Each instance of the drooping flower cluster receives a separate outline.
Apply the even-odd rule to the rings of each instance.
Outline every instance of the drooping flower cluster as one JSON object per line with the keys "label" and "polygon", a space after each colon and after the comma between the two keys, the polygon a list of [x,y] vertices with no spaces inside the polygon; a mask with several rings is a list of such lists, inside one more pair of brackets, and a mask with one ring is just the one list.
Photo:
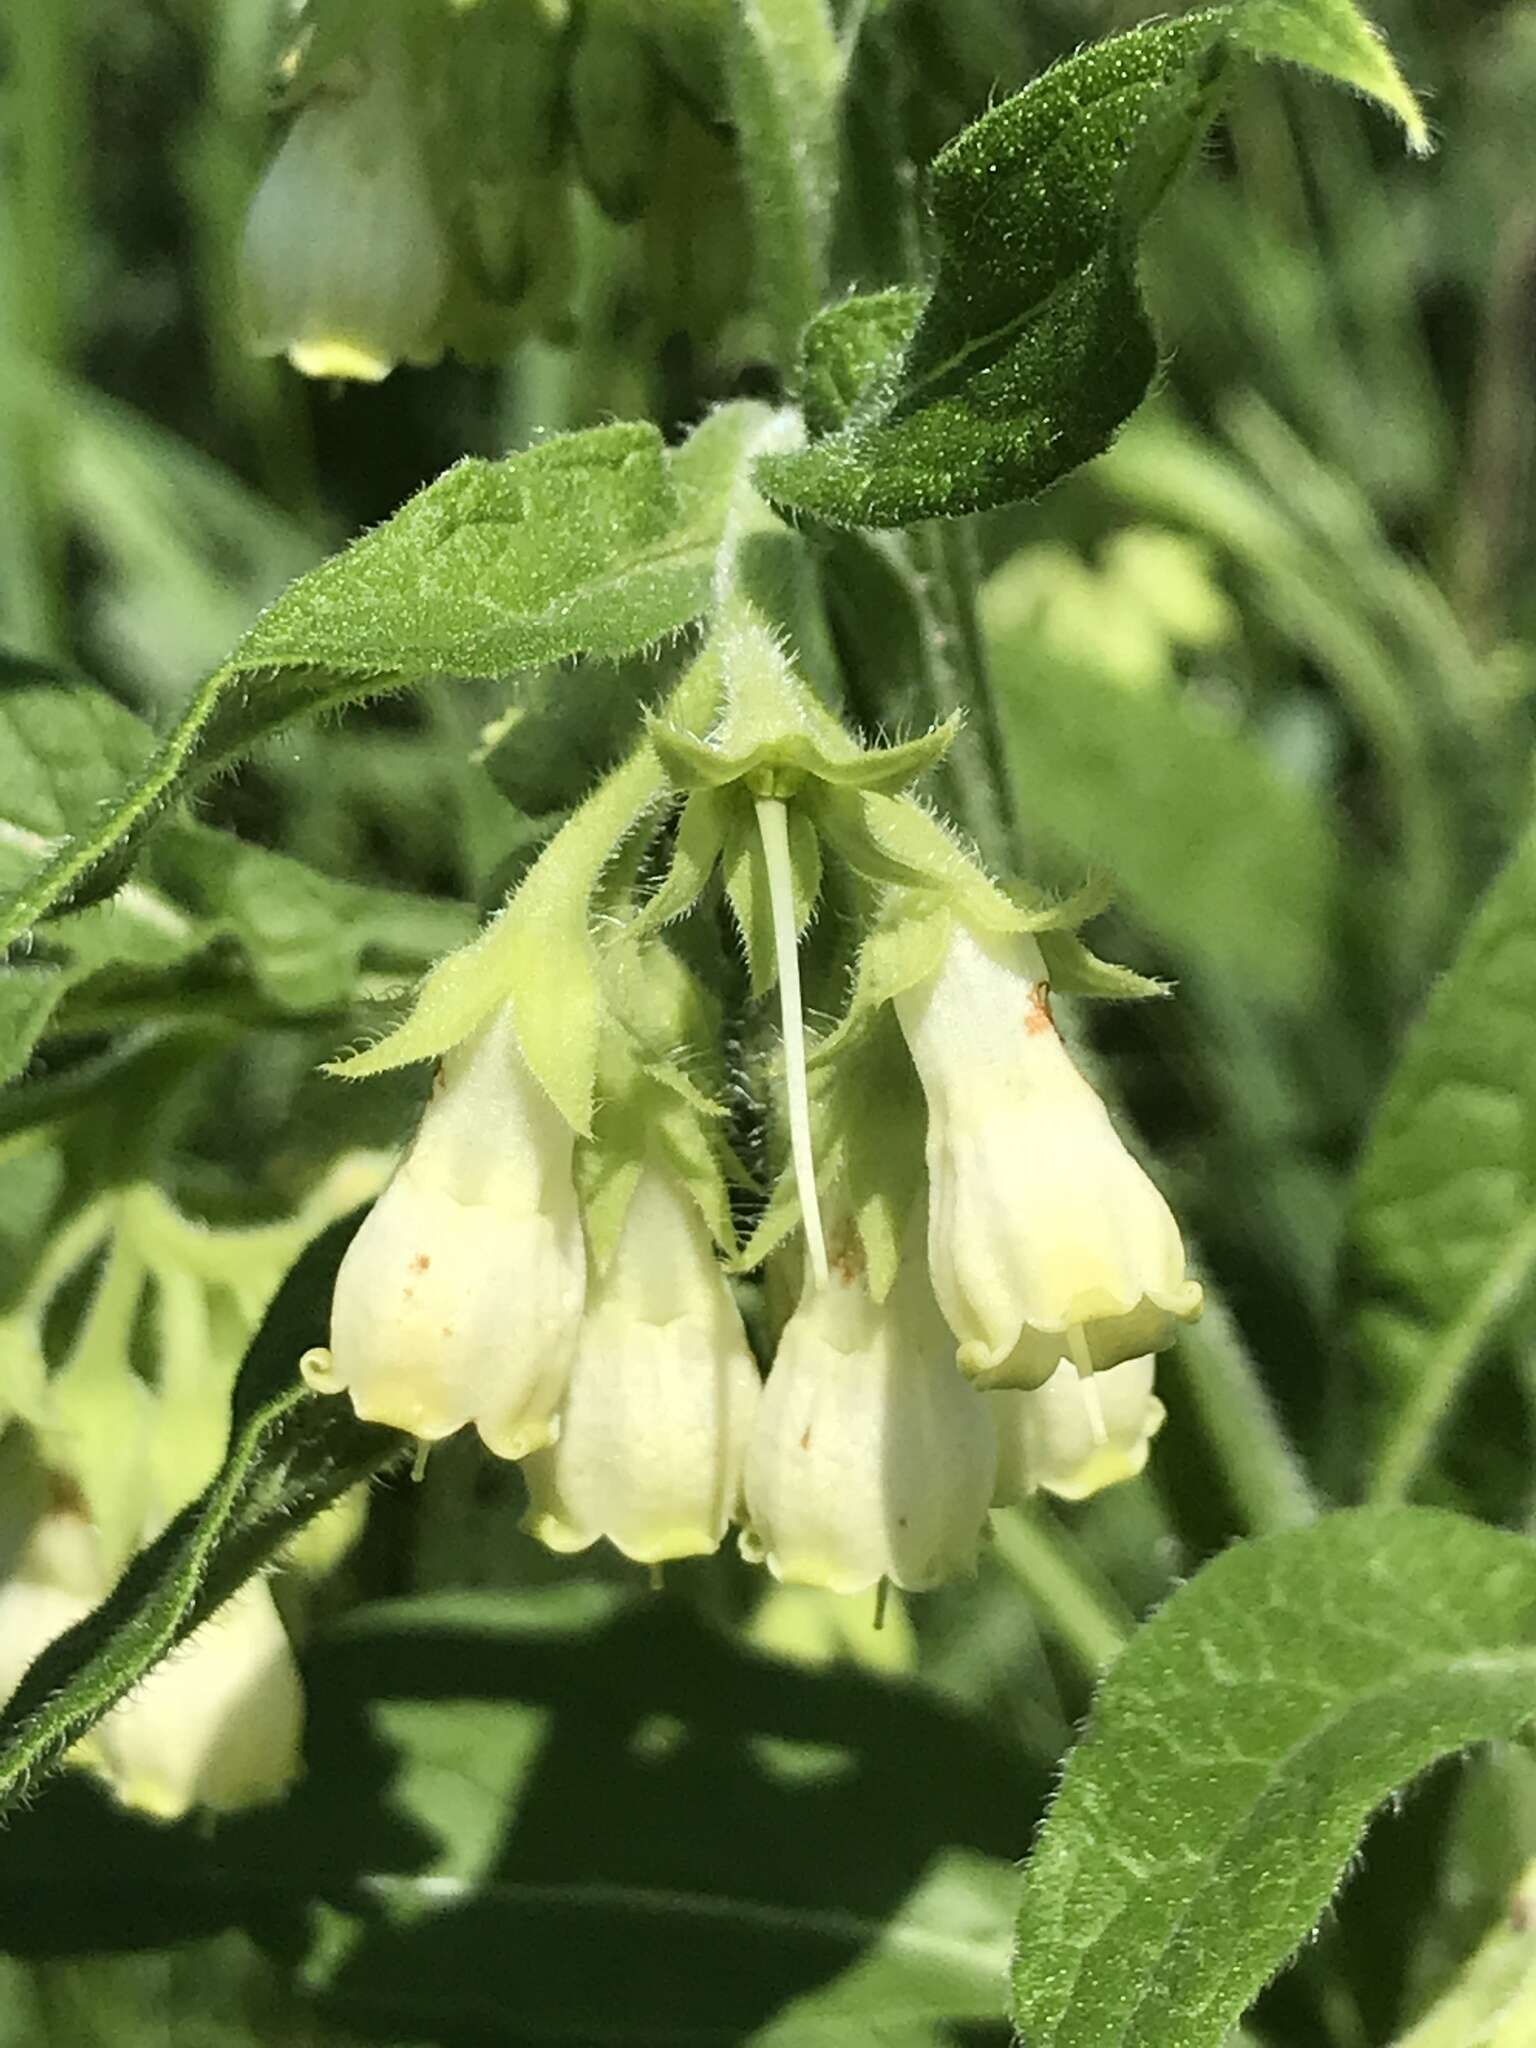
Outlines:
{"label": "drooping flower cluster", "polygon": [[[307,1356],[310,1382],[430,1442],[472,1422],[490,1449],[525,1462],[530,1531],[559,1551],[603,1540],[648,1565],[713,1550],[735,1520],[744,1552],[784,1581],[853,1592],[886,1582],[919,1591],[972,1568],[989,1511],[1042,1489],[1073,1500],[1140,1472],[1164,1413],[1153,1392],[1153,1357],[1201,1304],[1171,1212],[1064,1046],[1052,1012],[1050,958],[1094,964],[1077,942],[1057,948],[1052,913],[1021,910],[900,787],[942,752],[946,734],[883,751],[863,751],[800,686],[749,611],[725,624],[627,767],[564,827],[480,942],[438,969],[400,1033],[353,1063],[364,1071],[440,1051],[439,1076],[414,1142],[340,1268],[328,1350]],[[694,909],[719,868],[759,998],[779,988],[779,1060],[764,1095],[786,1165],[748,1245],[737,1246],[718,1105],[692,1078],[719,1048],[719,1024],[660,928]],[[845,861],[869,913],[842,1023],[808,1044],[800,992],[824,850]],[[726,1272],[768,1261],[770,1301],[798,1282],[762,1384]],[[649,831],[669,866],[652,893],[601,880],[614,845]],[[674,833],[657,797],[683,799]]]}

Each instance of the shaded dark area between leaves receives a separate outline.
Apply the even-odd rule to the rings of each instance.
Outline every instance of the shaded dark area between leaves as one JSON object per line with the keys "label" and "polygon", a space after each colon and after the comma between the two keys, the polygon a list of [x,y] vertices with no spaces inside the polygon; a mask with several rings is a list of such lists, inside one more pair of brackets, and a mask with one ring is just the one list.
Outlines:
{"label": "shaded dark area between leaves", "polygon": [[[665,1597],[634,1603],[578,1638],[435,1621],[412,1629],[408,1604],[373,1610],[313,1649],[307,1673],[312,1703],[305,1778],[284,1806],[201,1833],[191,1826],[161,1831],[115,1811],[74,1781],[19,1818],[0,1842],[0,1914],[10,1952],[32,1957],[160,1946],[240,1926],[322,1986],[320,2008],[369,2039],[570,2041],[610,2038],[614,2011],[634,2014],[633,2039],[744,2041],[790,1998],[813,1989],[854,1962],[943,1849],[1014,1855],[1044,1804],[1046,1779],[954,1708],[851,1670],[808,1672],[737,1650],[679,1603]],[[448,1771],[505,1753],[517,1723],[541,1717],[534,1756],[489,1858],[470,1883],[431,1870],[441,1846],[392,1796],[402,1758],[379,1719],[451,1702],[467,1715],[463,1744],[433,1751]],[[343,1955],[334,1969],[316,1955],[312,1906],[322,1901]],[[764,1759],[776,1744],[812,1760],[802,1778]]]}

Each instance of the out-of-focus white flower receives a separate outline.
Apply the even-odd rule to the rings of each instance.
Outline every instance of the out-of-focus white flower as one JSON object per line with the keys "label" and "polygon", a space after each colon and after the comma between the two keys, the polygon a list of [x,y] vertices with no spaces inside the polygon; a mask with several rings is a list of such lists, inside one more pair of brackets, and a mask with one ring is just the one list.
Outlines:
{"label": "out-of-focus white flower", "polygon": [[391,32],[379,32],[361,58],[361,83],[326,84],[298,112],[253,198],[245,228],[242,266],[248,320],[255,348],[264,353],[285,353],[301,374],[378,382],[401,360],[431,360],[438,352],[437,325],[449,278],[449,246],[433,205],[404,56]]}
{"label": "out-of-focus white flower", "polygon": [[[70,1761],[102,1777],[119,1800],[162,1820],[176,1820],[196,1806],[228,1812],[279,1796],[297,1774],[304,1716],[302,1687],[290,1645],[266,1582],[250,1581],[105,1716],[70,1752]],[[10,1576],[0,1587],[0,1703],[12,1696],[26,1668],[50,1643],[88,1615],[111,1590],[95,1532],[83,1516],[69,1509],[50,1509],[36,1521]]]}
{"label": "out-of-focus white flower", "polygon": [[920,1259],[908,1260],[886,1302],[875,1304],[860,1273],[836,1257],[825,1287],[809,1286],[783,1332],[763,1394],[746,1462],[745,1489],[750,1534],[742,1544],[780,1579],[852,1594],[886,1580],[909,1590],[924,1590],[972,1569],[993,1486],[996,1446],[987,1407],[953,1365],[953,1342],[939,1314]]}
{"label": "out-of-focus white flower", "polygon": [[585,1252],[572,1175],[573,1132],[524,1065],[506,1009],[445,1056],[432,1098],[405,1159],[348,1248],[338,1274],[332,1305],[330,1350],[306,1354],[305,1375],[320,1391],[349,1391],[358,1415],[435,1441],[473,1421],[490,1450],[517,1459],[553,1441],[585,1297]]}
{"label": "out-of-focus white flower", "polygon": [[303,1685],[268,1583],[253,1579],[144,1679],[100,1724],[101,1768],[121,1802],[161,1820],[176,1820],[196,1806],[227,1813],[280,1797],[298,1773],[304,1720]]}
{"label": "out-of-focus white flower", "polygon": [[1127,1361],[1084,1379],[1070,1361],[1063,1361],[1049,1380],[1035,1390],[1001,1390],[984,1396],[994,1420],[999,1445],[994,1505],[1016,1504],[1040,1488],[1069,1500],[1082,1500],[1107,1487],[1139,1475],[1147,1463],[1150,1444],[1165,1420],[1165,1408],[1153,1391],[1155,1360],[1149,1356]]}
{"label": "out-of-focus white flower", "polygon": [[81,1514],[65,1509],[50,1509],[34,1523],[7,1577],[0,1584],[0,1705],[9,1700],[29,1666],[50,1643],[87,1615],[105,1590],[96,1533]]}
{"label": "out-of-focus white flower", "polygon": [[531,1503],[524,1524],[553,1550],[575,1551],[605,1537],[632,1560],[650,1563],[715,1551],[739,1505],[742,1461],[761,1387],[739,1314],[699,1211],[671,1175],[648,1165],[639,1178],[608,1270],[593,1284],[578,1342],[558,1440],[525,1463]]}
{"label": "out-of-focus white flower", "polygon": [[1067,1354],[1083,1371],[1166,1348],[1178,1320],[1198,1314],[1202,1290],[1188,1275],[1179,1230],[1166,1202],[1120,1140],[1099,1097],[1073,1066],[1052,1019],[1044,961],[1028,935],[980,935],[957,924],[937,973],[895,999],[897,1012],[928,1103],[929,1262],[936,1295],[958,1343],[959,1362],[981,1385],[1027,1387],[1042,1385]]}

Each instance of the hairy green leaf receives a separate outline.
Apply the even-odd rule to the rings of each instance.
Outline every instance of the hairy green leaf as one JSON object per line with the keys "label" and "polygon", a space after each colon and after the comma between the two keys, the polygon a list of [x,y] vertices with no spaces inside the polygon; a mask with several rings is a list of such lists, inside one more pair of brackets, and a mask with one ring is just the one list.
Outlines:
{"label": "hairy green leaf", "polygon": [[1536,1712],[1536,1554],[1525,1540],[1436,1510],[1349,1510],[1306,1528],[1242,1544],[1210,1563],[1137,1634],[1110,1672],[1027,1869],[1014,1970],[1015,2019],[1025,2048],[1218,2048],[1249,2002],[1305,1936],[1329,1898],[1373,1808],[1438,1757],[1473,1742],[1514,1735]]}
{"label": "hairy green leaf", "polygon": [[1380,1497],[1401,1496],[1420,1472],[1439,1426],[1486,1343],[1536,1275],[1536,833],[1532,828],[1488,891],[1451,967],[1434,991],[1388,1085],[1358,1170],[1345,1263],[1345,1306],[1377,1392],[1372,1485]]}
{"label": "hairy green leaf", "polygon": [[323,1337],[333,1278],[359,1219],[355,1213],[324,1232],[301,1256],[279,1290],[252,1342],[235,1389],[229,1446],[223,1467],[209,1487],[131,1565],[103,1606],[51,1644],[31,1667],[0,1716],[0,1814],[14,1806],[63,1758],[69,1747],[303,1527],[351,1486],[402,1454],[407,1441],[394,1431],[357,1421],[347,1401],[311,1394],[297,1378],[297,1363],[304,1350]]}
{"label": "hairy green leaf", "polygon": [[1148,26],[1079,52],[969,127],[934,160],[930,195],[939,248],[938,274],[924,303],[885,293],[867,311],[857,300],[824,314],[807,335],[804,383],[814,396],[813,425],[826,419],[829,377],[846,422],[804,451],[765,458],[758,470],[764,492],[782,508],[838,524],[882,527],[976,511],[1034,496],[1106,446],[1146,392],[1158,355],[1136,281],[1136,235],[1217,114],[1234,57],[1280,58],[1307,65],[1384,103],[1403,120],[1416,147],[1424,142],[1423,120],[1389,56],[1348,0],[1256,0]]}
{"label": "hairy green leaf", "polygon": [[762,422],[762,409],[745,404],[717,414],[671,457],[653,425],[617,425],[557,437],[501,462],[462,461],[408,503],[395,517],[298,581],[259,619],[221,668],[202,685],[181,719],[133,781],[65,829],[70,836],[0,909],[0,944],[14,939],[72,893],[98,863],[135,845],[165,804],[294,719],[384,690],[448,677],[506,675],[583,653],[616,658],[673,635],[708,608],[718,545],[747,435]]}

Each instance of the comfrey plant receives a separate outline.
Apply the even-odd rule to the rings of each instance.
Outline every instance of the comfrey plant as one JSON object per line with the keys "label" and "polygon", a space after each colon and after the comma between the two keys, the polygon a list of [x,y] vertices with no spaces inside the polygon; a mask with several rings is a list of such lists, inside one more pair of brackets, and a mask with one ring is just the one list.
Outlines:
{"label": "comfrey plant", "polygon": [[[581,1549],[601,1537],[650,1565],[715,1549],[732,1519],[743,1523],[742,1548],[782,1579],[852,1592],[879,1584],[921,1590],[971,1568],[1001,1467],[1006,1500],[1043,1486],[1076,1499],[1139,1469],[1158,1418],[1150,1360],[1201,1307],[1172,1214],[1060,1039],[1051,986],[1135,985],[1094,962],[1072,934],[1072,912],[1002,888],[951,826],[912,792],[956,738],[953,722],[895,746],[862,745],[819,699],[750,597],[728,589],[705,643],[631,754],[548,844],[486,934],[433,970],[410,1020],[339,1071],[370,1073],[436,1053],[434,1092],[396,1175],[351,1244],[336,1279],[329,1347],[305,1355],[310,1385],[349,1396],[358,1415],[434,1441],[472,1422],[490,1451],[529,1462],[529,1527],[555,1550]],[[738,1242],[724,1103],[700,1084],[719,1059],[720,1007],[683,962],[717,955],[722,900],[745,959],[748,1036],[761,1038],[777,990],[778,1042],[753,1070],[765,1077],[751,1153],[783,1161],[745,1246]],[[776,1337],[762,1390],[726,1275],[773,1258],[798,1296]],[[844,969],[842,1010],[814,1038],[806,1025],[805,972],[832,991]],[[792,424],[766,415],[754,432],[771,447]],[[1133,1360],[1107,1407],[1096,1382]],[[836,900],[836,929],[817,930],[818,911]]]}
{"label": "comfrey plant", "polygon": [[[36,632],[0,691],[0,1048],[26,1083],[0,1100],[0,1817],[0,2011],[42,2041],[76,2024],[61,1959],[97,1946],[101,1897],[129,1904],[132,1997],[158,1986],[184,2037],[462,2041],[943,2041],[1011,2019],[1028,2048],[1223,2048],[1318,1918],[1376,1806],[1436,1757],[1528,1732],[1536,1664],[1525,1371],[1512,1344],[1479,1443],[1439,1472],[1442,1508],[1406,1508],[1446,1412],[1533,1274],[1531,839],[1448,960],[1473,885],[1521,822],[1525,663],[1488,620],[1471,637],[1387,531],[1437,549],[1488,498],[1470,583],[1516,530],[1522,234],[1455,380],[1475,393],[1453,519],[1425,502],[1384,384],[1419,418],[1433,207],[1393,266],[1382,211],[1296,233],[1340,162],[1362,186],[1392,157],[1381,109],[1424,145],[1419,106],[1352,0],[1229,0],[1088,44],[1069,0],[314,0],[276,10],[277,123],[262,166],[214,118],[170,162],[213,167],[189,219],[220,260],[177,330],[234,353],[224,274],[239,270],[250,351],[192,395],[273,502],[125,427],[119,396],[50,434],[80,359],[18,363],[16,421],[0,404],[0,605],[49,558],[90,600],[78,647]],[[1508,1745],[1452,1829],[1421,1815],[1391,1912],[1416,1956],[1341,1967],[1342,1919],[1255,2027],[1260,2048],[1384,2048],[1388,2011],[1443,2001],[1399,2048],[1536,2040],[1528,1913],[1506,1910],[1531,1772]],[[31,290],[5,346],[42,351],[86,294],[53,289],[70,131],[24,118],[0,158]],[[165,732],[125,707],[168,702],[185,590],[266,596],[315,523],[373,525],[270,602]],[[80,72],[69,10],[26,0],[6,52],[6,100]],[[1429,984],[1438,986],[1345,1190],[1345,1136],[1374,1113],[1382,1045]],[[1141,288],[1186,318],[1159,412],[1117,442],[1164,359]],[[1357,95],[1312,161],[1312,85],[1270,93],[1277,60]],[[223,82],[260,8],[212,11]],[[62,1763],[92,1780],[38,1819],[21,1810]],[[1448,1895],[1484,1902],[1489,1951],[1472,1961]],[[386,518],[378,490],[475,446]],[[1088,947],[1117,870],[1120,967]],[[1206,232],[1273,181],[1263,232]],[[1474,254],[1459,252],[1436,306],[1464,307]],[[1350,252],[1336,304],[1311,244]],[[110,694],[74,678],[93,654],[124,674]],[[1266,401],[1247,358],[1287,355]],[[422,692],[351,725],[344,706]],[[216,1997],[175,2003],[204,1964]]]}

